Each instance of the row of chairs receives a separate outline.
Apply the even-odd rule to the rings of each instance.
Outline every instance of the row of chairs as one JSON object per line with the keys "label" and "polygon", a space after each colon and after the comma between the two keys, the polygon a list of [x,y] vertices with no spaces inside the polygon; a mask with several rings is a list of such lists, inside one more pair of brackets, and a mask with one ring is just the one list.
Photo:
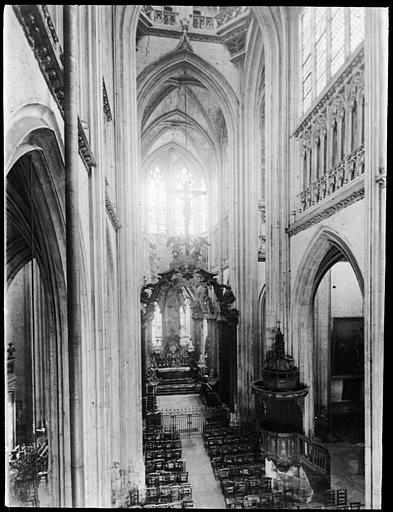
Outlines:
{"label": "row of chairs", "polygon": [[226,444],[236,444],[243,443],[258,442],[258,438],[256,434],[252,433],[241,435],[236,433],[224,434],[220,432],[215,433],[204,436],[204,443],[205,447]]}
{"label": "row of chairs", "polygon": [[246,445],[226,445],[210,447],[207,451],[209,458],[220,456],[231,455],[240,455],[249,454],[249,456],[257,455],[261,456],[262,454],[261,450],[257,447],[248,444]]}
{"label": "row of chairs", "polygon": [[226,504],[226,508],[231,509],[285,509],[293,507],[293,501],[283,493],[279,492],[268,492],[270,493],[256,494],[252,494],[236,497],[227,497],[225,500]]}
{"label": "row of chairs", "polygon": [[217,447],[219,452],[223,449],[230,453],[238,453],[239,451],[250,452],[260,452],[260,445],[258,439],[250,439],[228,438],[219,437],[215,438],[210,438],[205,441],[204,445],[208,452],[213,450]]}
{"label": "row of chairs", "polygon": [[226,435],[224,436],[235,434],[243,436],[251,434],[253,435],[257,435],[257,432],[255,428],[250,426],[244,425],[236,425],[226,426],[217,422],[205,423],[203,434],[202,434],[204,439],[209,436],[216,435]]}
{"label": "row of chairs", "polygon": [[151,426],[147,427],[143,434],[143,441],[145,442],[150,441],[154,441],[158,442],[163,441],[167,441],[180,439],[180,434],[175,428],[171,429],[164,428],[161,426]]}
{"label": "row of chairs", "polygon": [[180,448],[174,448],[176,449],[171,449],[165,450],[167,449],[155,450],[146,450],[145,453],[145,461],[151,461],[155,460],[160,459],[167,461],[173,459],[181,459],[182,455],[182,449]]}
{"label": "row of chairs", "polygon": [[258,455],[239,454],[232,456],[233,455],[223,456],[216,456],[211,458],[211,464],[215,475],[218,476],[218,469],[230,469],[240,467],[249,467],[258,466],[258,472],[263,472],[265,468],[265,462],[263,458]]}
{"label": "row of chairs", "polygon": [[145,471],[147,474],[162,470],[167,471],[173,471],[177,472],[186,471],[186,463],[185,459],[174,459],[176,460],[171,459],[166,461],[163,459],[155,459],[151,461],[146,461],[145,466]]}
{"label": "row of chairs", "polygon": [[169,484],[182,483],[188,483],[188,472],[185,471],[181,472],[171,472],[162,471],[146,474],[146,486],[157,486]]}
{"label": "row of chairs", "polygon": [[[350,503],[345,505],[325,506],[314,506],[313,509],[316,509],[321,510],[319,509],[328,510],[364,510],[365,508],[365,504],[360,502],[352,502]],[[302,507],[301,506],[297,504],[293,504],[292,508],[300,509]]]}
{"label": "row of chairs", "polygon": [[332,489],[325,491],[325,505],[328,506],[343,506],[347,505],[347,490],[345,489]]}
{"label": "row of chairs", "polygon": [[193,508],[194,504],[192,497],[192,493],[191,486],[188,482],[188,473],[186,470],[186,461],[181,458],[182,452],[179,432],[175,429],[165,429],[161,426],[150,426],[144,433],[143,439],[144,444],[146,482],[146,501],[143,508]]}
{"label": "row of chairs", "polygon": [[194,503],[191,497],[183,500],[170,503],[154,504],[147,504],[142,508],[166,508],[164,509],[171,508],[192,508],[194,507]]}
{"label": "row of chairs", "polygon": [[145,450],[161,450],[163,449],[168,450],[177,448],[181,448],[181,443],[180,439],[171,439],[169,440],[146,440],[144,444]]}
{"label": "row of chairs", "polygon": [[183,484],[155,486],[146,488],[146,504],[166,504],[179,501],[187,500],[192,498],[192,491],[191,486],[188,482]]}
{"label": "row of chairs", "polygon": [[264,477],[260,478],[255,477],[249,478],[236,477],[236,478],[232,480],[228,479],[223,479],[221,482],[221,486],[223,493],[225,497],[230,497],[236,495],[243,496],[249,494],[263,494],[267,493],[272,492],[272,485],[271,478]]}
{"label": "row of chairs", "polygon": [[264,469],[262,465],[254,464],[249,465],[235,466],[222,468],[218,468],[215,473],[219,480],[228,479],[232,479],[236,477],[250,478],[251,477],[264,477],[265,473]]}

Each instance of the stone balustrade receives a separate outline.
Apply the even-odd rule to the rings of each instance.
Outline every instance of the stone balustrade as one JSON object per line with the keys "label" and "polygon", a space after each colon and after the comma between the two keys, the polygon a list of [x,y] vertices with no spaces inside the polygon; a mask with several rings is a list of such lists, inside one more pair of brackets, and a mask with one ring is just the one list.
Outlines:
{"label": "stone balustrade", "polygon": [[173,11],[168,11],[164,9],[155,9],[149,5],[145,5],[142,7],[142,11],[152,22],[165,25],[174,27],[178,27],[179,24],[178,19],[178,13]]}
{"label": "stone balustrade", "polygon": [[227,23],[231,21],[241,15],[247,12],[248,12],[248,6],[235,6],[228,8],[216,15],[215,19],[217,28],[218,28]]}
{"label": "stone balustrade", "polygon": [[358,148],[340,162],[329,172],[325,174],[305,188],[298,196],[300,200],[301,206],[300,210],[301,212],[321,201],[335,192],[364,173],[364,144],[361,144]]}
{"label": "stone balustrade", "polygon": [[[179,19],[179,13],[175,11],[170,11],[163,9],[156,9],[149,5],[144,5],[141,10],[149,19],[152,22],[159,25],[165,25],[176,29],[180,29],[182,24]],[[214,31],[216,27],[215,20],[213,17],[209,16],[193,14],[192,16],[190,29]]]}
{"label": "stone balustrade", "polygon": [[318,100],[303,117],[293,136],[298,140],[300,147],[300,184],[299,203],[296,211],[300,213],[329,196],[364,173],[364,50],[361,46],[334,80],[322,92]]}
{"label": "stone balustrade", "polygon": [[194,29],[213,30],[215,29],[215,26],[214,19],[215,18],[201,15],[196,15],[194,14],[192,18],[192,26]]}

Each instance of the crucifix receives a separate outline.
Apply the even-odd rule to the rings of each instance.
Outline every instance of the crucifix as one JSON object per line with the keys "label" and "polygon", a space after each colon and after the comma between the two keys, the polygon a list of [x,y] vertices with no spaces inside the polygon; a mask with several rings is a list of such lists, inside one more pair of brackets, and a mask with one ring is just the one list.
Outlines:
{"label": "crucifix", "polygon": [[198,190],[191,190],[190,187],[189,181],[187,178],[183,183],[181,189],[175,189],[174,193],[180,196],[183,200],[184,206],[183,205],[184,223],[185,245],[185,254],[189,256],[190,250],[190,234],[189,234],[192,210],[191,205],[192,198],[204,195],[206,195],[206,191]]}

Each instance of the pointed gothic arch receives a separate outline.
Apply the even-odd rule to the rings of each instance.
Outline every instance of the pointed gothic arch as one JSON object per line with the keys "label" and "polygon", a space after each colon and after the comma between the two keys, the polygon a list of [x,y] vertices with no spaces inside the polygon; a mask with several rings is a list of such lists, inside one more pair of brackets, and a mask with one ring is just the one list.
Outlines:
{"label": "pointed gothic arch", "polygon": [[[302,381],[313,383],[313,359],[310,355],[310,349],[313,345],[313,306],[315,294],[319,284],[325,273],[338,261],[345,260],[349,262],[356,276],[362,295],[364,295],[364,285],[362,272],[349,242],[344,236],[332,228],[321,226],[317,235],[313,237],[301,261],[297,275],[294,282],[290,329],[291,337],[291,350],[303,364],[300,368]],[[313,386],[310,384],[310,393],[305,402],[306,412],[305,417],[309,421],[305,426],[306,436],[314,432],[314,405]]]}
{"label": "pointed gothic arch", "polygon": [[[7,275],[7,285],[9,286],[19,271],[31,261],[36,261],[41,279],[44,298],[44,310],[37,321],[46,334],[39,341],[42,352],[50,363],[45,371],[45,379],[48,384],[47,409],[45,413],[50,457],[49,470],[49,486],[56,502],[61,506],[68,502],[66,489],[70,480],[70,464],[66,438],[69,428],[69,420],[67,395],[68,385],[67,314],[67,297],[65,277],[65,248],[64,199],[63,195],[64,169],[62,149],[58,142],[58,135],[37,113],[37,105],[26,105],[15,117],[15,121],[8,133],[10,140],[19,141],[8,158],[6,185]],[[54,117],[46,107],[40,106],[38,110],[46,119],[53,121]]]}

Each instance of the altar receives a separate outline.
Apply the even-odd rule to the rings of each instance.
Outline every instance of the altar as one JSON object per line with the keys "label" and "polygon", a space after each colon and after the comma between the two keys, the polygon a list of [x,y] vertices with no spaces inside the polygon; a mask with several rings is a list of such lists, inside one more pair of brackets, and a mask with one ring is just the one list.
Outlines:
{"label": "altar", "polygon": [[158,383],[156,393],[157,395],[176,394],[187,394],[200,393],[201,385],[195,377],[190,367],[181,366],[179,367],[171,367],[157,368]]}
{"label": "altar", "polygon": [[190,377],[190,367],[183,366],[179,367],[158,368],[158,374],[159,380],[163,382],[169,380],[184,379]]}

